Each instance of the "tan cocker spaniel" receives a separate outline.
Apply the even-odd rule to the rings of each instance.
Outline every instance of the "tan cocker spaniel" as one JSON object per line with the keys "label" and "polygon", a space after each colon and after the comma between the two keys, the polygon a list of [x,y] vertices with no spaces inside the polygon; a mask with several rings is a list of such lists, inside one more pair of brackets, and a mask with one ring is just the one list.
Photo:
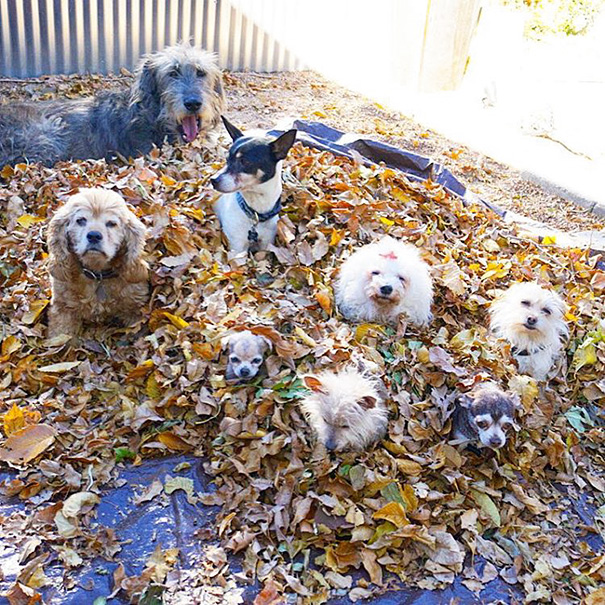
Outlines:
{"label": "tan cocker spaniel", "polygon": [[59,209],[50,222],[47,237],[49,252],[49,271],[51,276],[52,296],[49,318],[49,333],[51,337],[61,334],[76,336],[85,321],[103,322],[117,320],[124,324],[130,324],[137,319],[149,296],[148,265],[142,258],[146,234],[145,226],[129,209],[120,194],[104,189],[83,189],[69,198],[66,204]]}

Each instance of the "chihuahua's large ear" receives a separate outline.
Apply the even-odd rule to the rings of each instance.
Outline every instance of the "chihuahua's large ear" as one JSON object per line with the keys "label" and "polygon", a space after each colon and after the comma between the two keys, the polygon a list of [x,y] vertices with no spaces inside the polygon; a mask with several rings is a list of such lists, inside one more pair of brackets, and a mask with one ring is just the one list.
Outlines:
{"label": "chihuahua's large ear", "polygon": [[229,122],[225,116],[220,116],[227,130],[233,141],[234,141],[244,136],[243,132],[239,130],[239,129]]}
{"label": "chihuahua's large ear", "polygon": [[294,143],[296,139],[297,133],[297,129],[292,129],[283,134],[270,144],[270,147],[277,161],[283,160]]}
{"label": "chihuahua's large ear", "polygon": [[47,232],[47,242],[49,253],[49,272],[55,278],[64,281],[70,280],[69,276],[76,260],[75,255],[72,251],[67,232],[67,227],[69,223],[71,211],[70,207],[66,205],[59,209],[50,221]]}
{"label": "chihuahua's large ear", "polygon": [[127,281],[134,282],[142,281],[146,279],[148,274],[146,264],[142,261],[142,256],[146,240],[147,229],[131,210],[125,209],[124,216],[124,239],[123,246],[125,247],[123,276]]}
{"label": "chihuahua's large ear", "polygon": [[519,395],[515,392],[510,394],[509,397],[513,406],[515,410],[521,409],[523,406]]}
{"label": "chihuahua's large ear", "polygon": [[273,347],[273,343],[270,339],[266,337],[261,335],[257,335],[258,338],[263,342],[264,348],[264,352],[269,351],[271,351]]}
{"label": "chihuahua's large ear", "polygon": [[320,393],[325,394],[325,389],[323,384],[317,377],[308,375],[303,377],[303,381],[306,387],[310,389],[311,391]]}
{"label": "chihuahua's large ear", "polygon": [[472,395],[468,394],[463,394],[459,396],[457,400],[461,407],[466,408],[470,408],[472,405],[474,401]]}
{"label": "chihuahua's large ear", "polygon": [[233,335],[231,334],[227,334],[227,335],[222,337],[220,341],[221,345],[222,350],[227,349],[230,344]]}

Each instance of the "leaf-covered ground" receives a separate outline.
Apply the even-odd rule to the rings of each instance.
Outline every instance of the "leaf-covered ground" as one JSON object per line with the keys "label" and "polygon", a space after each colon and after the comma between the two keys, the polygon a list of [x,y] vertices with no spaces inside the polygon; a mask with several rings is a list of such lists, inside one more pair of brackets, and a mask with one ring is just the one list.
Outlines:
{"label": "leaf-covered ground", "polygon": [[[446,585],[460,574],[468,588],[476,592],[497,575],[524,594],[526,602],[575,603],[592,591],[596,603],[605,574],[601,535],[605,526],[604,472],[605,326],[603,319],[605,276],[585,250],[563,250],[525,238],[481,207],[466,207],[432,183],[412,184],[399,173],[380,167],[370,168],[296,145],[284,163],[284,209],[275,248],[243,264],[229,260],[211,205],[215,195],[207,180],[221,165],[225,148],[167,148],[129,163],[66,162],[51,169],[23,165],[2,170],[0,229],[0,271],[3,295],[0,304],[0,412],[3,420],[0,459],[14,471],[0,487],[4,497],[19,499],[25,508],[0,518],[2,537],[20,546],[19,582],[10,588],[12,603],[29,603],[48,581],[43,570],[58,558],[65,567],[64,586],[76,581],[81,564],[97,555],[119,562],[121,536],[94,523],[101,492],[115,485],[120,469],[154,457],[187,451],[201,458],[216,490],[200,493],[178,475],[140,493],[141,502],[181,489],[196,506],[220,506],[217,526],[199,538],[213,544],[200,576],[219,593],[234,586],[211,571],[239,552],[244,563],[238,579],[257,577],[268,589],[257,603],[270,602],[270,593],[298,595],[302,602],[323,603],[338,589],[357,599],[381,592],[395,576],[409,585],[430,589]],[[141,323],[131,329],[91,328],[77,348],[46,338],[46,311],[50,296],[44,231],[55,209],[80,186],[106,186],[121,192],[150,230],[146,254],[151,267],[152,297]],[[427,330],[348,325],[333,307],[332,284],[339,264],[351,250],[388,232],[422,247],[436,283],[435,320]],[[304,392],[300,375],[346,363],[356,353],[375,361],[388,387],[391,419],[387,438],[367,453],[320,456],[296,404]],[[568,300],[571,331],[567,376],[543,386],[516,374],[504,350],[490,342],[486,332],[486,310],[498,290],[519,279],[550,282]],[[522,395],[521,431],[500,451],[477,454],[448,444],[451,408],[456,391],[468,389],[480,376],[492,378]],[[247,386],[227,386],[220,340],[228,331],[247,327],[267,336],[275,345],[264,376]],[[151,583],[162,583],[176,563],[179,552],[158,549],[140,576],[130,578],[120,565],[113,578],[116,593],[135,599]],[[583,519],[570,512],[578,500],[597,513]],[[480,574],[475,568],[475,555],[487,561]],[[362,580],[351,580],[353,570],[361,570]]]}

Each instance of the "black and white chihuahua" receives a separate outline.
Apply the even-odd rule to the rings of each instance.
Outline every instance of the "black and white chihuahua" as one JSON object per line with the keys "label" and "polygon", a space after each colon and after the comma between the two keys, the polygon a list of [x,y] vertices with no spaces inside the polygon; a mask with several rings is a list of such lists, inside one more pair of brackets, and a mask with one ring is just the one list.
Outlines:
{"label": "black and white chihuahua", "polygon": [[282,162],[295,141],[297,132],[294,128],[275,139],[264,134],[246,135],[222,116],[225,126],[233,141],[229,151],[226,166],[211,178],[212,185],[218,191],[224,193],[216,202],[214,208],[224,232],[229,242],[230,251],[236,253],[263,250],[273,243],[276,235],[278,218],[281,207],[282,184],[281,179]]}

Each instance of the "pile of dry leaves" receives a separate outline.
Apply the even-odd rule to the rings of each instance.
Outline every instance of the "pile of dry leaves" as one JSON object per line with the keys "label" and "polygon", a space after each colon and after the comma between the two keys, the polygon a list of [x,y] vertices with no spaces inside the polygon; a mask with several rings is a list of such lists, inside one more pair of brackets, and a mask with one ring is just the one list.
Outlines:
{"label": "pile of dry leaves", "polygon": [[[60,558],[72,582],[84,560],[97,556],[119,561],[120,536],[93,523],[103,489],[113,487],[121,466],[180,451],[201,456],[217,490],[199,494],[177,480],[171,489],[185,489],[197,506],[220,505],[212,556],[223,565],[233,552],[243,555],[242,576],[255,577],[278,593],[296,593],[314,603],[324,602],[334,589],[346,590],[353,600],[381,591],[393,577],[429,590],[447,584],[462,573],[465,586],[476,592],[497,575],[526,594],[526,602],[575,603],[605,580],[605,558],[581,538],[604,528],[605,508],[599,508],[592,528],[570,513],[571,503],[581,497],[593,507],[603,506],[604,479],[605,329],[603,318],[605,276],[585,250],[563,250],[525,238],[481,207],[466,207],[434,183],[414,184],[390,169],[363,165],[297,144],[284,163],[284,210],[275,247],[242,265],[229,260],[211,205],[214,196],[207,179],[223,164],[216,149],[166,147],[148,158],[113,164],[97,161],[61,164],[52,169],[23,165],[2,170],[0,230],[1,319],[0,405],[3,421],[0,458],[16,471],[1,487],[2,495],[21,498],[27,509],[0,519],[3,536],[20,544],[22,569],[10,593],[13,603],[28,603],[46,582],[45,565]],[[131,329],[91,328],[78,348],[46,337],[46,310],[50,296],[44,236],[49,217],[80,186],[108,186],[122,194],[149,229],[147,255],[151,268],[153,297],[141,323]],[[426,331],[408,326],[403,334],[379,325],[348,325],[334,308],[332,285],[339,264],[349,251],[386,233],[409,240],[424,250],[436,283],[435,320]],[[296,402],[305,392],[300,375],[346,363],[355,351],[376,362],[389,389],[391,418],[388,436],[369,453],[319,456]],[[515,373],[505,351],[491,345],[486,332],[486,309],[498,290],[515,281],[537,278],[554,285],[568,301],[571,333],[568,377],[543,386]],[[447,443],[454,395],[488,375],[521,394],[523,405],[520,431],[501,451],[476,454]],[[276,345],[265,375],[249,386],[226,386],[220,340],[228,331],[245,327],[268,337]],[[165,579],[176,560],[176,552],[158,550],[139,578],[114,573],[114,586],[131,598]],[[480,574],[474,567],[474,554],[488,561]],[[352,570],[368,572],[353,583]]]}

